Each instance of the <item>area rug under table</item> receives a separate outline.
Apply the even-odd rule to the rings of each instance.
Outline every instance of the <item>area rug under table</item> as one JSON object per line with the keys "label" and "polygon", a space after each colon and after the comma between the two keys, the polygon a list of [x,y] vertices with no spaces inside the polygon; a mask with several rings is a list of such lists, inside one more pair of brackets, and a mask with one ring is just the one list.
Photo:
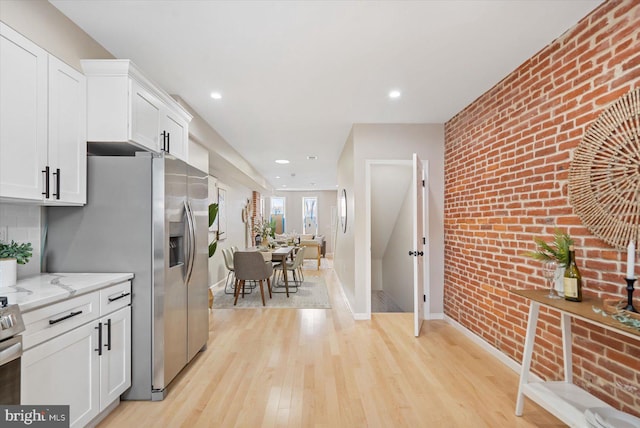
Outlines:
{"label": "area rug under table", "polygon": [[[280,288],[273,288],[279,293],[273,293],[273,297],[269,299],[266,283],[264,283],[265,301],[267,308],[321,309],[327,309],[331,308],[326,284],[324,278],[307,276],[304,282],[298,288],[297,293],[289,292],[289,299],[284,292],[284,285]],[[233,294],[225,294],[223,285],[213,288],[214,296],[213,309],[244,308],[263,308],[259,287],[254,288],[251,294],[245,294],[245,297],[240,296],[235,307]]]}

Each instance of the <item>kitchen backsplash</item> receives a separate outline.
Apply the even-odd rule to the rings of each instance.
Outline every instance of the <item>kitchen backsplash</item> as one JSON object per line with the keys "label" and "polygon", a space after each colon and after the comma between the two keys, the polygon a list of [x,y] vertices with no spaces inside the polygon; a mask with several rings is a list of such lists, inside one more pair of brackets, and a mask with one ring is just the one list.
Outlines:
{"label": "kitchen backsplash", "polygon": [[42,212],[44,208],[34,205],[30,205],[10,204],[2,202],[0,205],[0,236],[6,229],[7,235],[7,242],[15,241],[19,243],[30,242],[33,248],[33,256],[27,264],[23,265],[18,265],[18,278],[40,273],[41,269],[41,225],[43,216]]}

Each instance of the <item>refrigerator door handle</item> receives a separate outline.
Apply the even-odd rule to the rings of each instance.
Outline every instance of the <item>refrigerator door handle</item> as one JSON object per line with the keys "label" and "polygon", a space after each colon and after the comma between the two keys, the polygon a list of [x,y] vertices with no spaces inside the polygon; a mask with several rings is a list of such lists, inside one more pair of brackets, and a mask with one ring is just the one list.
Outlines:
{"label": "refrigerator door handle", "polygon": [[192,206],[190,200],[187,204],[189,208],[189,213],[191,217],[191,243],[192,247],[191,256],[191,266],[189,271],[189,275],[187,283],[189,282],[193,273],[194,268],[195,264],[196,250],[197,250],[196,243],[195,219],[195,215],[194,215]]}
{"label": "refrigerator door handle", "polygon": [[188,243],[186,247],[187,257],[186,261],[185,282],[188,285],[192,272],[193,267],[193,263],[195,243],[195,236],[194,229],[193,218],[190,207],[186,201],[184,201],[185,213],[187,219],[188,231]]}

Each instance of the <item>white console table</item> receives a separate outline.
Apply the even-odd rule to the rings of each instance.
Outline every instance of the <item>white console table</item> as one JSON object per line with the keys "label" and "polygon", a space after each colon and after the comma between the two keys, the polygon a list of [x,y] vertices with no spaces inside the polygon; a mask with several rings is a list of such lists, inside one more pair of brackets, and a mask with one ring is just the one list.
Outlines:
{"label": "white console table", "polygon": [[[572,346],[571,317],[576,318],[603,328],[612,330],[635,340],[640,340],[640,331],[624,325],[610,317],[594,312],[593,307],[602,308],[602,302],[598,299],[585,297],[582,302],[572,302],[561,299],[550,299],[546,297],[548,290],[511,290],[512,293],[530,300],[530,306],[515,414],[522,416],[525,395],[571,427],[584,428],[589,426],[584,416],[584,411],[591,407],[611,407],[606,403],[584,390],[573,384],[572,361]],[[565,381],[545,382],[529,382],[529,376],[540,305],[560,311],[564,365]]]}

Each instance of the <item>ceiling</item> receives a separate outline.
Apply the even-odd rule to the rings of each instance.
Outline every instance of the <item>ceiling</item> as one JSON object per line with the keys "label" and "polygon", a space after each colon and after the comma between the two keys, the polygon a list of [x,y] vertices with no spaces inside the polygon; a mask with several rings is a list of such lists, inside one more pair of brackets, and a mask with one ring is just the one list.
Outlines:
{"label": "ceiling", "polygon": [[[50,2],[118,58],[131,59],[167,92],[179,95],[278,190],[335,190],[337,161],[353,123],[444,123],[599,5],[601,0],[545,0],[368,1],[202,1],[54,0]],[[402,92],[400,97],[392,100],[387,94],[394,89]],[[289,165],[276,165],[275,159],[290,159]],[[223,97],[216,101],[209,96],[215,90]]]}

